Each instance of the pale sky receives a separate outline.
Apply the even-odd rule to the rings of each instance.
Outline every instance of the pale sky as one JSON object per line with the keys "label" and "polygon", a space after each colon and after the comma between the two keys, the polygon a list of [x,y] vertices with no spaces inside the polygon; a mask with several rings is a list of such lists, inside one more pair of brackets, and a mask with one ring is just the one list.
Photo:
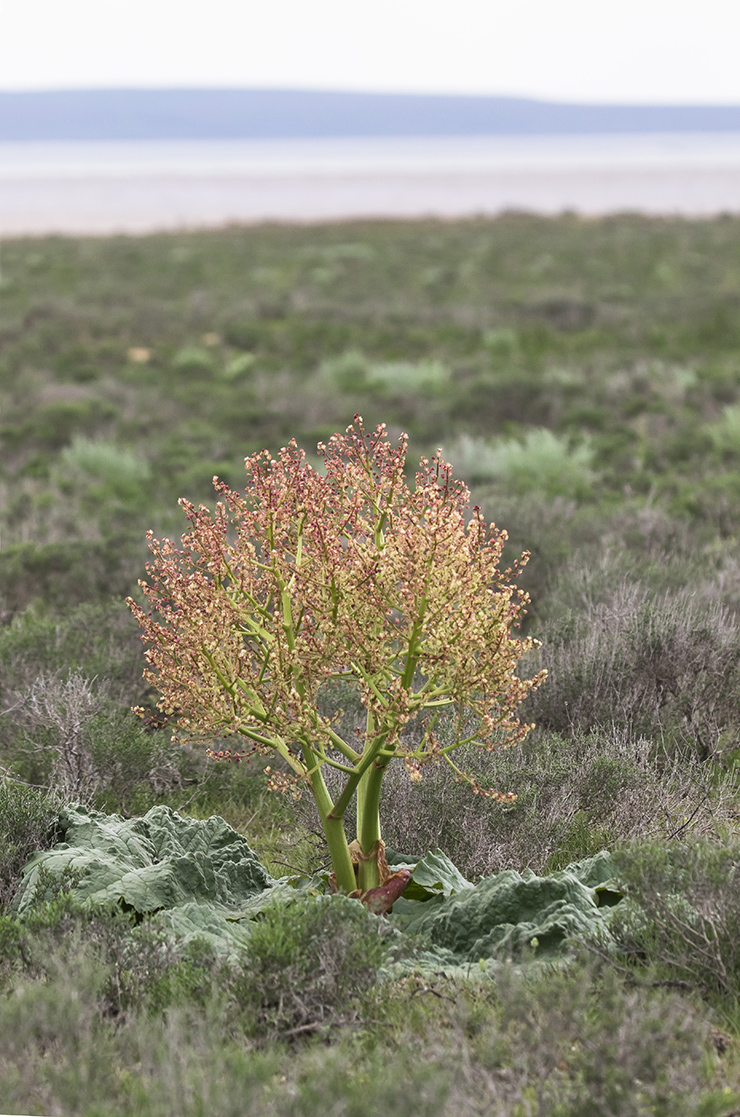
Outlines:
{"label": "pale sky", "polygon": [[0,0],[0,89],[224,86],[514,95],[577,101],[678,103],[740,103],[740,3],[736,0],[287,0]]}

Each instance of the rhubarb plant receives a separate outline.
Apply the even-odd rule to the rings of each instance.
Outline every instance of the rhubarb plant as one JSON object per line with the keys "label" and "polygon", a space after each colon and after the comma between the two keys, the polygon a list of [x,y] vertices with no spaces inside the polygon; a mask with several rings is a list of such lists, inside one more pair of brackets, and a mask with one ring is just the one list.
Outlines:
{"label": "rhubarb plant", "polygon": [[[530,728],[516,714],[522,699],[543,677],[518,678],[516,664],[534,643],[515,634],[528,598],[515,584],[527,553],[508,570],[499,569],[506,533],[487,523],[440,453],[421,460],[412,488],[405,477],[407,436],[393,443],[383,424],[368,432],[357,415],[353,425],[317,448],[325,469],[314,469],[294,441],[273,458],[266,449],[246,459],[248,485],[242,494],[213,478],[218,497],[214,510],[180,501],[190,524],[180,543],[148,537],[153,557],[142,585],[150,610],[130,601],[147,645],[147,680],[160,691],[159,712],[174,722],[178,739],[204,739],[213,757],[239,762],[253,753],[271,754],[270,787],[297,794],[307,787],[315,800],[331,858],[335,889],[360,897],[373,911],[386,911],[408,882],[409,870],[389,873],[379,824],[383,776],[390,763],[403,763],[412,781],[421,779],[426,765],[446,763],[476,792],[506,802],[515,795],[482,787],[454,758],[461,746],[495,749],[520,742]],[[365,720],[349,740],[338,733],[336,721],[322,713],[321,693],[339,680],[357,689]],[[345,827],[354,800],[357,838],[350,843]]]}

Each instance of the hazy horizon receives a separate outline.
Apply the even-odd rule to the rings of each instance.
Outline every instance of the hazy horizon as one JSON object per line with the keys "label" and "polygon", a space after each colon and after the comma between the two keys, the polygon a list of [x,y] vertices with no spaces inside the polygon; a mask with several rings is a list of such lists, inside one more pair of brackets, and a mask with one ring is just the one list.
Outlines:
{"label": "hazy horizon", "polygon": [[104,88],[94,89],[0,91],[0,141],[257,139],[272,137],[553,135],[740,131],[740,105],[594,104],[516,97],[433,94],[358,92],[334,90],[235,88]]}

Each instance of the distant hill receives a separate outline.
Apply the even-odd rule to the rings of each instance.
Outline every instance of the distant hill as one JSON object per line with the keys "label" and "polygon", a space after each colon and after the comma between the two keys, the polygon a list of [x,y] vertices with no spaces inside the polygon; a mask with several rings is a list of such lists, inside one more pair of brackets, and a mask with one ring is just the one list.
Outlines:
{"label": "distant hill", "polygon": [[253,139],[262,138],[364,136],[625,133],[732,131],[740,130],[740,106],[581,105],[502,97],[389,94],[284,90],[199,89],[102,89],[84,90],[0,92],[0,141]]}

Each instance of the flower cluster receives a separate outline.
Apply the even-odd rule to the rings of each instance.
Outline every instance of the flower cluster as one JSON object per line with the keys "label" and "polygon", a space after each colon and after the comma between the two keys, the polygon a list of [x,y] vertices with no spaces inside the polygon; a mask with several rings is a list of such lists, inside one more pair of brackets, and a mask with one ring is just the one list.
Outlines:
{"label": "flower cluster", "polygon": [[[337,818],[371,764],[381,772],[390,760],[400,756],[415,779],[426,762],[447,759],[454,748],[473,743],[489,748],[519,742],[529,729],[515,715],[520,702],[541,677],[519,679],[514,669],[533,641],[512,636],[528,599],[514,584],[518,569],[498,569],[506,534],[485,522],[478,508],[469,509],[469,494],[440,455],[421,461],[412,490],[405,478],[407,439],[392,443],[383,425],[368,433],[357,415],[352,426],[319,446],[326,473],[314,470],[293,441],[274,458],[265,450],[245,460],[249,485],[242,495],[213,479],[219,498],[214,511],[181,501],[190,525],[179,546],[151,538],[150,582],[141,584],[152,611],[131,604],[147,640],[148,680],[161,691],[161,714],[176,720],[180,734],[222,738],[237,734],[255,751],[277,753],[295,776],[310,783],[323,817]],[[340,738],[318,708],[320,689],[336,679],[355,685],[367,715],[360,749]],[[337,801],[325,803],[324,764],[346,773],[346,788]],[[434,722],[443,711],[454,714],[457,731],[446,746],[434,736]],[[421,716],[428,723],[420,744],[408,729]]]}

